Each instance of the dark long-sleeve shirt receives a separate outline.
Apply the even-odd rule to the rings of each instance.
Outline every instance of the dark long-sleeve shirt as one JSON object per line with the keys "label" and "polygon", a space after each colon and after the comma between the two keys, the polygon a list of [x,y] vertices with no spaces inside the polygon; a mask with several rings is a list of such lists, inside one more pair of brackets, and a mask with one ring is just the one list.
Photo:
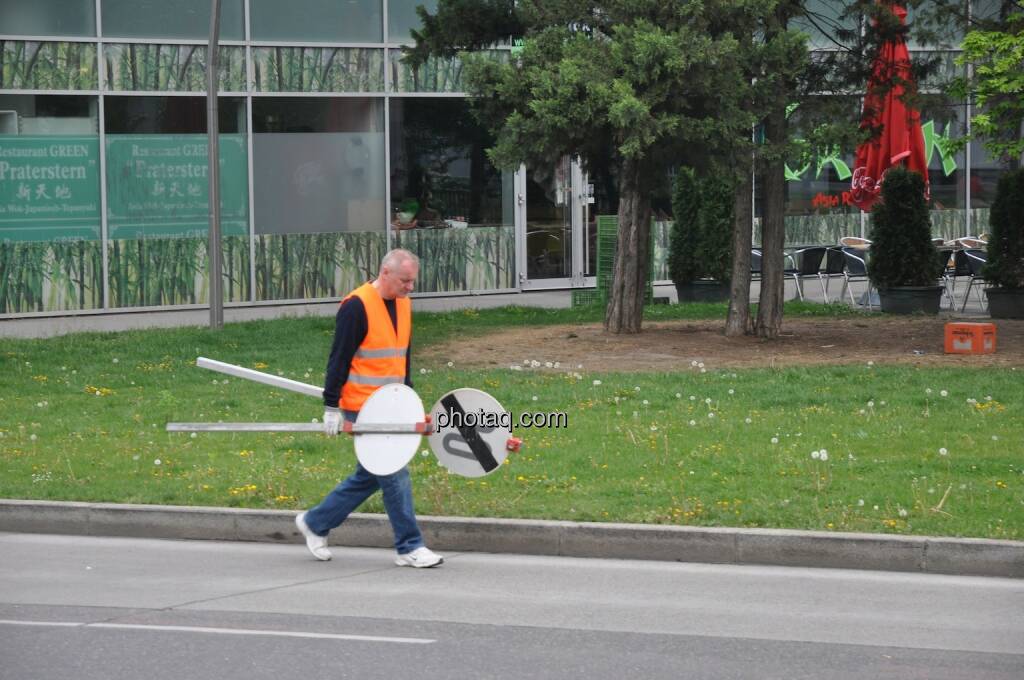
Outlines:
{"label": "dark long-sleeve shirt", "polygon": [[[368,333],[368,320],[362,300],[353,295],[341,305],[336,315],[336,325],[334,338],[327,364],[323,394],[325,407],[338,407],[342,388],[348,378],[352,359]],[[394,327],[397,332],[397,314],[395,300],[383,300]],[[406,356],[405,384],[412,388],[410,367],[411,344]]]}

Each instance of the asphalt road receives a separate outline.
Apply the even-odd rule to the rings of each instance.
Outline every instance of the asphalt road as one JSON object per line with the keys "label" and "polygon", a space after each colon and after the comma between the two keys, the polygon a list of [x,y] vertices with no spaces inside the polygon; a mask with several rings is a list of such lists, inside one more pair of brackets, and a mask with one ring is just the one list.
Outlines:
{"label": "asphalt road", "polygon": [[897,573],[479,554],[450,554],[441,568],[422,571],[391,566],[392,552],[374,549],[336,549],[333,562],[315,562],[302,546],[9,534],[0,534],[0,679],[49,680],[332,678],[615,678],[914,678],[972,680],[1024,678],[1024,580]]}

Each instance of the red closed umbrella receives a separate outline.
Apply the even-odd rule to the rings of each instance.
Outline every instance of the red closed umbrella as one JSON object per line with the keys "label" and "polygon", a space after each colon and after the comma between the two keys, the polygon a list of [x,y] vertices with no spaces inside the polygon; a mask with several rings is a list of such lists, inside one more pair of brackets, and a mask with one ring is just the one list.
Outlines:
{"label": "red closed umbrella", "polygon": [[[881,129],[880,134],[864,143],[857,149],[852,180],[852,202],[867,212],[880,197],[881,183],[885,172],[894,165],[905,164],[907,168],[922,175],[924,179],[926,199],[929,191],[927,164],[919,111],[905,105],[902,99],[905,93],[914,89],[909,50],[902,35],[884,43],[876,60],[868,85],[861,122],[861,129]],[[904,26],[907,11],[898,4],[885,3]]]}

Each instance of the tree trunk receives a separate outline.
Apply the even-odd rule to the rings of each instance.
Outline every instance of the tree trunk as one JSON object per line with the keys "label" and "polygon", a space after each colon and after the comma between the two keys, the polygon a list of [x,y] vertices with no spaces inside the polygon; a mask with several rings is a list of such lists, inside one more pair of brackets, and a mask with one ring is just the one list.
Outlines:
{"label": "tree trunk", "polygon": [[643,186],[644,180],[641,162],[628,158],[623,164],[621,179],[621,188],[618,212],[618,234],[614,268],[604,327],[606,331],[614,333],[640,333],[641,327],[644,297],[648,275],[648,264],[650,245],[650,227],[652,212],[650,197]]}
{"label": "tree trunk", "polygon": [[[779,336],[782,326],[784,294],[784,256],[785,232],[784,211],[785,183],[784,160],[780,158],[766,162],[763,173],[764,201],[762,216],[762,271],[761,290],[757,316],[754,326],[755,333],[762,338],[773,339]],[[784,144],[788,133],[785,108],[774,109],[767,117],[765,131],[768,144]]]}
{"label": "tree trunk", "polygon": [[[752,209],[751,202],[752,184],[750,171],[740,173],[734,192],[734,217],[732,241],[733,246],[730,300],[726,323],[725,335],[729,337],[746,335],[751,325],[750,314],[750,285],[751,273],[750,269],[752,236]],[[750,160],[740,156],[734,167],[743,168],[749,167]]]}

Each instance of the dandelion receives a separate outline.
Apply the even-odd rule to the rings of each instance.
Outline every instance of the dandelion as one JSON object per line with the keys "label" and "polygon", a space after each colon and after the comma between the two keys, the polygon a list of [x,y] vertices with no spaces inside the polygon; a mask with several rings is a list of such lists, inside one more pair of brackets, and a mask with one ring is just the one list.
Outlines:
{"label": "dandelion", "polygon": [[156,466],[160,466],[162,463],[161,459],[158,458],[154,460],[153,464]]}
{"label": "dandelion", "polygon": [[534,402],[538,401],[538,396],[534,395],[533,397],[532,395],[532,401],[534,401]]}
{"label": "dandelion", "polygon": [[947,456],[948,454],[948,450],[944,447],[940,448],[939,448],[938,452],[940,456]]}
{"label": "dandelion", "polygon": [[879,506],[877,504],[873,506],[873,508],[875,511],[879,510]]}
{"label": "dandelion", "polygon": [[593,382],[593,386],[601,386],[602,382],[601,380],[594,380]]}
{"label": "dandelion", "polygon": [[705,368],[701,368],[699,372],[703,374],[706,373],[706,369]]}
{"label": "dandelion", "polygon": [[745,424],[750,424],[752,423],[752,419],[749,417],[745,418]]}
{"label": "dandelion", "polygon": [[547,362],[545,362],[545,367],[548,368],[553,368],[553,363],[549,361]]}
{"label": "dandelion", "polygon": [[116,357],[115,356],[112,360],[112,363],[116,364],[119,363],[119,359]]}
{"label": "dandelion", "polygon": [[948,391],[944,389],[940,391],[940,396],[943,397],[947,397],[948,395]]}
{"label": "dandelion", "polygon": [[132,457],[133,462],[134,461],[138,461],[140,459],[140,455],[137,454]]}
{"label": "dandelion", "polygon": [[728,390],[728,394],[730,395],[734,395],[735,394],[735,390],[731,388]]}
{"label": "dandelion", "polygon": [[772,442],[770,443],[774,445],[778,444],[779,440],[778,437],[772,437],[770,441]]}
{"label": "dandelion", "polygon": [[452,368],[454,365],[452,361],[448,361],[450,362],[447,362],[447,366],[450,368]]}
{"label": "dandelion", "polygon": [[420,452],[421,457],[427,457],[429,456],[429,452],[428,450],[424,450]]}
{"label": "dandelion", "polygon": [[678,393],[678,391],[675,395],[677,399],[680,399],[682,397],[681,393]]}
{"label": "dandelion", "polygon": [[998,435],[992,435],[992,437],[991,437],[993,441],[998,441],[999,439]]}
{"label": "dandelion", "polygon": [[866,504],[865,503],[863,499],[859,499],[857,503],[858,507],[862,507]]}
{"label": "dandelion", "polygon": [[873,367],[874,366],[874,362],[871,360],[870,359],[867,363],[868,368],[869,367]]}
{"label": "dandelion", "polygon": [[197,433],[194,432],[190,434],[190,438],[194,439],[197,437]]}
{"label": "dandelion", "polygon": [[827,451],[823,449],[820,453],[820,460],[824,462],[828,460],[828,456]]}
{"label": "dandelion", "polygon": [[33,433],[33,434],[30,435],[30,440],[32,441],[36,441],[37,439],[37,435]]}
{"label": "dandelion", "polygon": [[901,507],[898,512],[899,516],[903,518],[907,517],[908,513],[907,510]]}
{"label": "dandelion", "polygon": [[931,395],[932,393],[932,389],[930,388],[926,388],[925,393],[926,391],[926,395]]}
{"label": "dandelion", "polygon": [[710,412],[708,413],[708,417],[709,419],[713,419],[716,417],[714,412]]}
{"label": "dandelion", "polygon": [[815,460],[819,460],[821,456],[820,451],[816,450],[810,453],[811,458]]}
{"label": "dandelion", "polygon": [[703,369],[705,366],[706,365],[702,362],[699,362],[698,365],[699,368]]}
{"label": "dandelion", "polygon": [[697,398],[693,395],[690,395],[689,398],[690,401],[695,401],[696,399]]}
{"label": "dandelion", "polygon": [[658,430],[657,426],[653,425],[649,428],[652,432],[656,432]]}
{"label": "dandelion", "polygon": [[425,368],[421,368],[420,370],[420,374],[423,375],[427,374],[426,373],[426,369]]}
{"label": "dandelion", "polygon": [[691,361],[691,367],[697,368],[698,362],[695,360]]}
{"label": "dandelion", "polygon": [[634,391],[638,393],[642,390],[641,389],[639,386],[635,386],[637,387],[634,387]]}
{"label": "dandelion", "polygon": [[649,400],[645,399],[642,402],[642,403],[644,406],[648,406],[649,404]]}
{"label": "dandelion", "polygon": [[874,402],[872,401],[868,401],[867,404],[868,408],[873,408],[874,406]]}
{"label": "dandelion", "polygon": [[710,405],[712,402],[711,398],[705,398],[705,404]]}
{"label": "dandelion", "polygon": [[692,419],[689,421],[689,425],[691,426],[695,426],[696,425],[696,421]]}

